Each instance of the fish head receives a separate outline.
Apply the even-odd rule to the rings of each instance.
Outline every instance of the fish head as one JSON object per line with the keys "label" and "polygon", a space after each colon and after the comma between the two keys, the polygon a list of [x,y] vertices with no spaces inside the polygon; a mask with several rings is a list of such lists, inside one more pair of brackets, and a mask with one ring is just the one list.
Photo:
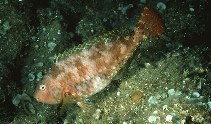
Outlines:
{"label": "fish head", "polygon": [[62,100],[62,95],[63,89],[60,85],[57,80],[53,80],[52,77],[48,77],[50,76],[46,77],[45,78],[41,83],[42,84],[39,84],[35,93],[34,96],[36,99],[38,101],[42,103],[49,104],[57,104],[61,102]]}

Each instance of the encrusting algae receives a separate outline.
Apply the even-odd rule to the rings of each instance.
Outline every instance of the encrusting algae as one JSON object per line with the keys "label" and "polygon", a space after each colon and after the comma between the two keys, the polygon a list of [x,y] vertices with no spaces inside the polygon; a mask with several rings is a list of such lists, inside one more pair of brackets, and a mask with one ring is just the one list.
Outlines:
{"label": "encrusting algae", "polygon": [[118,31],[109,32],[102,35],[94,38],[87,42],[61,54],[57,56],[57,60],[54,65],[52,70],[45,76],[39,85],[35,93],[35,98],[40,102],[48,104],[58,104],[64,102],[62,101],[78,102],[82,101],[86,98],[100,91],[106,87],[110,83],[112,79],[117,73],[125,64],[127,60],[131,57],[133,53],[141,42],[145,39],[160,35],[164,32],[164,27],[160,18],[158,14],[153,10],[149,8],[145,7],[138,22],[134,32],[124,34],[117,35]]}

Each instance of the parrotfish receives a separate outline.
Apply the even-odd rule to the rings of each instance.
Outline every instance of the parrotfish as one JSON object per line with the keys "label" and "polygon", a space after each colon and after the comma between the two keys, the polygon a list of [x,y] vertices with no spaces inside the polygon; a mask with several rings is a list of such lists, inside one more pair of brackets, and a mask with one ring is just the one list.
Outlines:
{"label": "parrotfish", "polygon": [[38,86],[34,96],[40,102],[48,104],[57,104],[61,103],[66,100],[72,102],[79,102],[97,93],[106,87],[123,67],[127,61],[133,54],[141,42],[148,38],[151,38],[159,35],[164,32],[164,26],[160,17],[157,12],[150,8],[145,7],[141,14],[137,24],[133,32],[129,32],[125,31],[122,33],[119,31],[112,31],[92,38],[88,41],[82,44],[64,52],[63,54],[59,54],[56,58],[55,63],[50,71],[44,76],[42,80]]}

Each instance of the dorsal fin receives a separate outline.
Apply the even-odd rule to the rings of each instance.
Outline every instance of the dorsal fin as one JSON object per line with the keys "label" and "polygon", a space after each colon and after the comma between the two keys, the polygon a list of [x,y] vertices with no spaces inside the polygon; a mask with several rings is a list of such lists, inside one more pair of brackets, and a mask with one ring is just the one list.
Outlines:
{"label": "dorsal fin", "polygon": [[54,56],[54,62],[57,63],[57,62],[66,58],[72,55],[77,52],[81,51],[85,49],[90,49],[88,48],[94,47],[98,44],[101,43],[105,43],[118,40],[119,37],[129,34],[130,32],[129,30],[121,29],[117,30],[115,30],[101,34],[96,36],[93,36],[86,41],[85,40],[83,44],[79,44],[78,46],[75,46],[67,50],[66,50],[62,53],[60,53]]}

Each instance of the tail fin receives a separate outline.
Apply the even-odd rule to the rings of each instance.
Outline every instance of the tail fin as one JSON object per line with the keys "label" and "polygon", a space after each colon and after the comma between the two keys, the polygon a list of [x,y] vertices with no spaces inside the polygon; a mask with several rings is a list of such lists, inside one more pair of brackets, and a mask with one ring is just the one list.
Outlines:
{"label": "tail fin", "polygon": [[139,31],[137,32],[136,33],[140,32],[139,30],[141,30],[142,35],[143,34],[148,38],[149,38],[160,35],[161,34],[165,31],[164,26],[160,17],[159,14],[152,9],[147,7],[145,7],[143,12],[142,13],[138,23],[137,28],[135,31]]}

